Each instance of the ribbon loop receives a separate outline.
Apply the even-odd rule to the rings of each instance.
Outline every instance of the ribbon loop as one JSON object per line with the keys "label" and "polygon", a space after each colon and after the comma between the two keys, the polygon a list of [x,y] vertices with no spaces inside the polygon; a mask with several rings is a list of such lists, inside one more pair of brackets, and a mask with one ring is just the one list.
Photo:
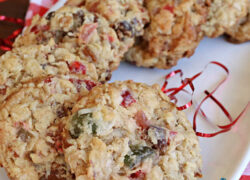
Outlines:
{"label": "ribbon loop", "polygon": [[[223,69],[226,73],[226,77],[222,80],[219,83],[215,88],[214,90],[210,92],[206,90],[204,92],[206,95],[199,104],[196,109],[193,118],[193,128],[196,133],[197,136],[204,137],[213,137],[226,132],[230,131],[233,126],[235,125],[248,109],[250,105],[250,101],[248,103],[244,109],[234,121],[232,117],[230,114],[227,110],[213,95],[224,82],[228,79],[229,75],[229,69],[224,65],[216,61],[212,61],[206,65],[202,71],[194,75],[193,77],[182,80],[181,81],[182,84],[180,86],[176,88],[167,88],[168,82],[168,80],[174,76],[179,73],[181,77],[181,79],[183,78],[183,74],[182,70],[178,70],[171,72],[165,76],[165,80],[163,85],[162,87],[162,91],[169,96],[171,100],[174,100],[174,103],[177,104],[178,100],[175,96],[181,91],[183,91],[191,95],[191,100],[187,103],[184,105],[177,107],[178,110],[184,110],[192,106],[193,104],[193,96],[195,89],[193,82],[196,79],[204,72],[207,67],[211,64],[218,66]],[[202,113],[201,114],[207,121],[207,116],[201,108],[204,102],[209,99],[212,99],[215,103],[221,109],[228,119],[230,123],[226,125],[216,125],[215,123],[215,126],[222,130],[220,130],[214,133],[208,133],[198,132],[197,129],[197,123],[196,125],[197,117],[198,113]],[[184,89],[188,84],[192,92],[190,93]]]}

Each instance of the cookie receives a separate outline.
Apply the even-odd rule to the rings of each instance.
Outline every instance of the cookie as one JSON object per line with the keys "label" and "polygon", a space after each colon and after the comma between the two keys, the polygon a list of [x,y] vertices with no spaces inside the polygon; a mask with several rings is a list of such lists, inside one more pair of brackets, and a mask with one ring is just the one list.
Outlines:
{"label": "cookie", "polygon": [[141,83],[136,83],[132,81],[126,81],[124,82],[117,82],[94,87],[91,91],[80,99],[72,109],[72,115],[65,119],[65,124],[63,139],[63,147],[65,154],[65,159],[71,170],[78,180],[107,179],[148,179],[152,180],[171,179],[196,179],[201,177],[201,162],[200,149],[198,139],[184,113],[177,110],[175,105],[171,103],[168,97],[162,93],[158,85],[149,86]]}
{"label": "cookie", "polygon": [[0,161],[11,179],[20,180],[71,180],[75,179],[69,168],[64,161],[64,156],[62,146],[62,138],[61,134],[62,128],[61,123],[63,118],[69,114],[73,104],[79,98],[77,87],[70,81],[64,78],[50,77],[51,78],[41,79],[24,84],[19,89],[8,97],[5,103],[1,103],[0,114],[0,137],[1,141],[0,146]]}
{"label": "cookie", "polygon": [[241,43],[243,42],[250,41],[250,1],[248,1],[248,11],[247,15],[239,20],[237,24],[232,27],[228,29],[227,28],[226,34],[228,35],[227,38],[230,42],[237,43]]}
{"label": "cookie", "polygon": [[204,1],[196,0],[176,1],[172,0],[171,1],[167,0],[146,0],[145,3],[150,16],[150,24],[146,27],[145,32],[142,38],[138,38],[135,46],[129,50],[125,57],[127,61],[134,63],[138,66],[149,67],[154,67],[162,69],[166,69],[176,65],[177,61],[181,58],[186,57],[190,57],[194,52],[199,43],[203,36],[201,29],[201,25],[205,22],[206,13],[206,9],[203,2]]}
{"label": "cookie", "polygon": [[144,25],[149,22],[149,19],[147,11],[143,6],[143,0],[124,0],[126,1],[117,0],[68,0],[66,4],[73,6],[83,6],[87,9],[92,12],[97,13],[106,18],[110,24],[110,25],[116,32],[119,38],[119,40],[123,42],[127,47],[127,49],[131,47],[134,43],[135,37],[143,35]]}
{"label": "cookie", "polygon": [[98,73],[99,81],[105,81],[110,79],[111,72],[117,68],[124,53],[125,49],[122,42],[119,40],[115,31],[109,27],[109,23],[105,19],[98,15],[90,12],[83,8],[64,6],[58,10],[50,13],[44,17],[37,16],[33,18],[32,24],[24,31],[23,35],[19,36],[14,43],[14,47],[19,47],[31,45],[46,45],[48,44],[57,48],[63,48],[87,62],[95,64]]}
{"label": "cookie", "polygon": [[206,21],[206,23],[202,26],[202,30],[203,30],[206,36],[214,38],[219,36],[223,34],[226,30],[231,28],[236,24],[238,20],[246,15],[247,11],[247,6],[248,0],[207,0],[206,3],[208,9],[208,13]]}
{"label": "cookie", "polygon": [[67,49],[58,47],[52,43],[47,45],[34,45],[24,46],[19,48],[15,48],[0,57],[0,104],[5,100],[8,95],[15,91],[19,86],[26,82],[28,82],[35,78],[35,79],[49,76],[58,75],[63,76],[73,82],[78,86],[79,92],[85,81],[90,87],[98,82],[98,76],[95,64],[87,61],[74,54]]}

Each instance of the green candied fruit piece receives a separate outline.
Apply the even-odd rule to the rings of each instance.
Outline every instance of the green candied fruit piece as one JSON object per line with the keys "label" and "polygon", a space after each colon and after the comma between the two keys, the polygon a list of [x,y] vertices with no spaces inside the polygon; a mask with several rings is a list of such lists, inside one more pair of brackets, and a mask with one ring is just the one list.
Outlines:
{"label": "green candied fruit piece", "polygon": [[97,134],[97,130],[98,126],[94,123],[92,125],[92,134],[95,135]]}
{"label": "green candied fruit piece", "polygon": [[154,153],[154,150],[151,148],[147,146],[143,146],[133,145],[134,146],[130,146],[131,152],[131,154],[129,155],[127,154],[124,158],[124,164],[130,168],[132,169],[134,167],[139,164],[145,159],[150,156]]}
{"label": "green candied fruit piece", "polygon": [[79,115],[78,112],[74,114],[71,120],[71,125],[70,134],[72,138],[77,139],[83,131],[83,122],[87,120],[92,119],[92,113],[83,114]]}

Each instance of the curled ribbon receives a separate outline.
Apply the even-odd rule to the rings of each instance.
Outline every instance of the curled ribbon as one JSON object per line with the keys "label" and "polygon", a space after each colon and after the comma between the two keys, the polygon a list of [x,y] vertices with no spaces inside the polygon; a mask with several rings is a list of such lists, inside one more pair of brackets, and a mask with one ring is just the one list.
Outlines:
{"label": "curled ribbon", "polygon": [[[165,81],[163,85],[161,90],[170,97],[170,99],[177,103],[178,99],[174,96],[176,95],[181,91],[183,91],[190,94],[191,95],[191,100],[187,103],[184,105],[177,107],[178,110],[184,110],[188,108],[193,105],[193,96],[195,89],[194,84],[193,86],[193,81],[197,78],[204,72],[208,65],[212,64],[221,67],[226,73],[226,77],[221,81],[220,82],[212,92],[208,92],[206,89],[204,92],[206,96],[200,103],[197,107],[194,114],[193,121],[193,128],[195,131],[197,136],[204,137],[213,137],[219,134],[227,132],[234,126],[248,109],[250,105],[249,101],[248,103],[241,113],[239,114],[235,120],[234,121],[232,117],[230,114],[226,109],[213,95],[224,82],[228,79],[229,75],[229,71],[227,67],[220,63],[216,61],[211,61],[210,63],[206,65],[204,69],[190,78],[185,78],[183,81],[183,74],[182,70],[176,70],[171,72],[165,76]],[[197,122],[197,116],[199,112],[201,113],[203,117],[207,119],[207,117],[203,110],[201,108],[204,102],[209,98],[213,100],[219,107],[230,121],[230,123],[226,125],[216,125],[220,130],[214,133],[206,133],[198,132],[197,129],[196,120]],[[167,88],[168,82],[168,80],[179,73],[182,85],[176,88]],[[183,89],[187,86],[188,86],[190,87],[192,92],[190,93],[187,90]]]}
{"label": "curled ribbon", "polygon": [[16,37],[21,33],[24,26],[24,21],[22,19],[18,18],[7,17],[3,15],[0,15],[0,21],[3,21],[12,23],[17,24],[21,26],[21,28],[14,30],[8,37],[4,38],[0,38],[0,49],[4,51],[8,51],[12,49],[13,42]]}

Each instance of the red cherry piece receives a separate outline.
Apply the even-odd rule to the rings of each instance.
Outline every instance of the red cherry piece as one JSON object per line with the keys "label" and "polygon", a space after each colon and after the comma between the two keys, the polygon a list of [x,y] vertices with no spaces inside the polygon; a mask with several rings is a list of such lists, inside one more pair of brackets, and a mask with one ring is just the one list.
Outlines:
{"label": "red cherry piece", "polygon": [[33,26],[30,31],[36,33],[38,32],[38,27],[37,26]]}
{"label": "red cherry piece", "polygon": [[93,34],[95,29],[98,27],[98,23],[94,23],[90,24],[84,24],[81,29],[79,38],[81,42],[86,43],[88,43],[90,40]]}
{"label": "red cherry piece", "polygon": [[171,12],[172,13],[174,13],[174,7],[169,5],[167,5],[162,8],[165,10],[167,10]]}
{"label": "red cherry piece", "polygon": [[108,34],[108,39],[110,43],[114,42],[114,37],[113,37],[109,35]]}
{"label": "red cherry piece", "polygon": [[136,124],[143,129],[147,129],[148,128],[150,124],[144,112],[142,111],[138,111],[135,115],[134,117],[136,121]]}
{"label": "red cherry piece", "polygon": [[62,144],[60,140],[56,140],[55,144],[55,148],[57,152],[62,154],[63,153]]}
{"label": "red cherry piece", "polygon": [[52,82],[51,77],[47,77],[44,81],[46,83],[51,83]]}
{"label": "red cherry piece", "polygon": [[73,61],[75,62],[72,62],[69,66],[70,71],[73,73],[77,73],[77,74],[81,73],[82,74],[86,74],[86,67],[84,65],[77,61]]}
{"label": "red cherry piece", "polygon": [[121,106],[125,107],[126,108],[130,106],[132,104],[136,102],[136,101],[132,96],[129,91],[124,91],[126,92],[123,92],[121,96],[123,97],[123,102],[122,100]]}
{"label": "red cherry piece", "polygon": [[145,177],[145,173],[140,170],[136,171],[136,172],[131,174],[130,177],[132,179],[144,179]]}

